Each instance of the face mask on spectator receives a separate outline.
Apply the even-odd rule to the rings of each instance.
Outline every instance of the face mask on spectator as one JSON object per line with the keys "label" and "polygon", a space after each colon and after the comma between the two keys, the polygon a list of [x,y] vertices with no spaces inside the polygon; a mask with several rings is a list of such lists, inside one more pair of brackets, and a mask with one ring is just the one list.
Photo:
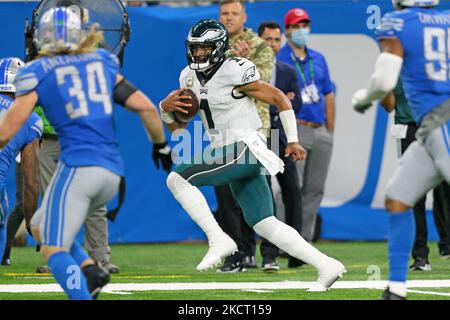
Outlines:
{"label": "face mask on spectator", "polygon": [[300,29],[299,29],[292,31],[291,38],[292,41],[295,45],[300,47],[305,45],[307,44],[310,32],[307,28],[302,28]]}

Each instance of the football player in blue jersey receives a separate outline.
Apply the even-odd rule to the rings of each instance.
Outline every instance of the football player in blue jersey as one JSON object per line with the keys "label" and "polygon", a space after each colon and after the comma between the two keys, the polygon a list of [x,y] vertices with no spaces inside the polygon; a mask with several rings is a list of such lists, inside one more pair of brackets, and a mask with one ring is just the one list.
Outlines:
{"label": "football player in blue jersey", "polygon": [[[34,112],[28,119],[24,125],[9,143],[0,150],[0,255],[3,255],[6,243],[6,217],[9,212],[7,195],[6,194],[6,181],[9,170],[16,157],[20,154],[20,158],[24,176],[23,191],[24,207],[27,230],[30,230],[30,221],[37,208],[39,192],[38,165],[38,161],[39,141],[41,137],[43,129],[43,122]],[[10,108],[14,100],[16,89],[14,82],[19,69],[25,65],[19,58],[12,57],[0,59],[0,117],[4,116],[6,111]]]}
{"label": "football player in blue jersey", "polygon": [[58,7],[46,12],[39,22],[35,37],[41,57],[21,69],[16,79],[16,100],[0,124],[0,146],[4,146],[28,118],[36,104],[40,104],[59,137],[61,156],[59,164],[40,206],[31,222],[33,235],[42,243],[41,253],[51,269],[54,277],[71,299],[91,299],[109,279],[100,279],[98,271],[86,272],[85,268],[96,266],[75,239],[87,216],[108,202],[117,191],[124,171],[117,143],[113,115],[113,103],[118,103],[138,113],[157,151],[153,157],[166,168],[171,166],[170,149],[167,144],[157,110],[148,98],[120,75],[117,57],[102,49],[97,49],[97,45],[102,39],[102,35],[93,27],[88,34],[82,30],[79,16],[66,8]]}
{"label": "football player in blue jersey", "polygon": [[414,239],[414,223],[411,207],[430,190],[445,180],[450,183],[450,76],[449,72],[450,62],[449,42],[450,28],[450,11],[439,11],[435,9],[440,0],[392,0],[397,10],[386,14],[377,30],[377,36],[382,52],[376,61],[375,70],[370,78],[367,88],[356,91],[351,101],[356,111],[363,112],[371,106],[372,101],[382,98],[394,89],[400,76],[405,92],[416,122],[421,126],[416,135],[418,141],[411,144],[403,155],[397,168],[386,188],[385,207],[390,212],[389,219],[388,251],[390,268],[388,286],[383,295],[383,300],[406,299],[406,283],[409,257]]}

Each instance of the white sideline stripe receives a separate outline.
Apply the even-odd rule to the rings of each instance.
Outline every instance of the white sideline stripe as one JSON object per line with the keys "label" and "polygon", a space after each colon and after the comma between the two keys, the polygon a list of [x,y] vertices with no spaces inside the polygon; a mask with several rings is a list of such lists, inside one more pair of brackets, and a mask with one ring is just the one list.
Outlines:
{"label": "white sideline stripe", "polygon": [[450,293],[437,292],[429,291],[410,290],[408,290],[408,293],[415,293],[424,294],[433,295],[446,296],[450,296]]}
{"label": "white sideline stripe", "polygon": [[[194,290],[275,290],[298,289],[309,289],[315,282],[287,281],[283,282],[236,282],[184,283],[115,283],[107,285],[101,292],[109,293],[114,293],[136,291],[171,291]],[[33,284],[19,285],[0,285],[0,292],[5,293],[25,293],[30,292],[35,293],[62,292],[61,287],[57,284]],[[339,281],[333,285],[332,289],[383,289],[387,286],[387,281]],[[407,282],[407,288],[450,288],[450,280],[413,280]]]}

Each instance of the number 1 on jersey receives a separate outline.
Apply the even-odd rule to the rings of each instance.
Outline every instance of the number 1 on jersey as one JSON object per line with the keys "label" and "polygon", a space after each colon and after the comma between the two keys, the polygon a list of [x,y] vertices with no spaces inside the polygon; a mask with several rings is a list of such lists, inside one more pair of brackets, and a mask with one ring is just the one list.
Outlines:
{"label": "number 1 on jersey", "polygon": [[203,99],[201,99],[200,104],[200,109],[204,111],[205,115],[208,125],[209,128],[207,129],[214,129],[215,127],[208,101],[209,100]]}

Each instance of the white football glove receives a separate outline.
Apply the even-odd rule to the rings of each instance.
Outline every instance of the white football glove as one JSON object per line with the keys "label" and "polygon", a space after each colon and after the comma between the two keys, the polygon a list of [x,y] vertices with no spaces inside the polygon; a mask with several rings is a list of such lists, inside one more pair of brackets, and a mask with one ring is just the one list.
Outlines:
{"label": "white football glove", "polygon": [[352,103],[354,110],[360,113],[363,113],[372,106],[372,102],[368,102],[367,99],[367,90],[365,89],[358,89],[354,94],[352,99]]}

